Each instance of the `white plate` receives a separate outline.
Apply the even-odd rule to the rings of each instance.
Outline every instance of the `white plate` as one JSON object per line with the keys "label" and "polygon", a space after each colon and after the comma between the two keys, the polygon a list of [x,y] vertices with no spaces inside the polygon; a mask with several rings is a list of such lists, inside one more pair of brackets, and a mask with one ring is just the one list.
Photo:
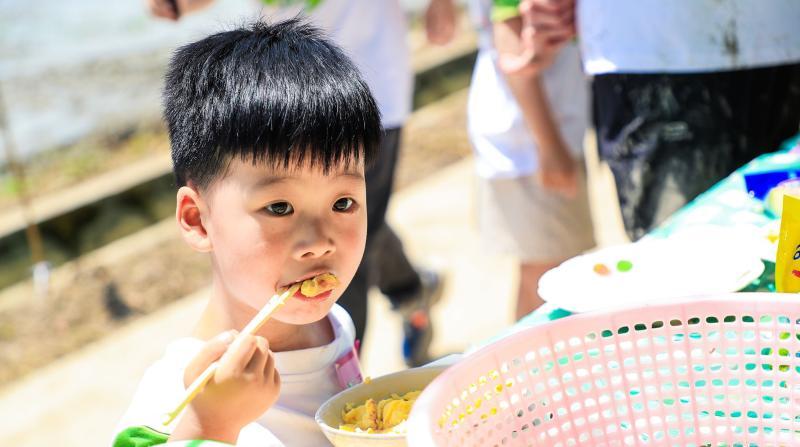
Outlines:
{"label": "white plate", "polygon": [[[722,233],[715,234],[696,231],[678,235],[666,240],[650,240],[606,248],[570,259],[544,275],[540,280],[539,293],[544,300],[572,312],[586,312],[612,306],[636,304],[664,298],[717,293],[734,292],[744,288],[763,273],[764,266],[756,251],[742,248],[738,240],[731,240],[730,234]],[[633,265],[630,271],[622,272],[617,269],[618,261],[629,261]],[[609,269],[609,274],[603,275],[594,272],[594,265],[603,264]]]}
{"label": "white plate", "polygon": [[687,237],[697,241],[704,241],[709,240],[735,244],[736,248],[740,255],[745,257],[748,253],[774,263],[777,250],[777,243],[780,227],[780,220],[775,220],[765,225],[741,224],[730,227],[709,224],[692,226],[679,231],[672,235],[670,239]]}

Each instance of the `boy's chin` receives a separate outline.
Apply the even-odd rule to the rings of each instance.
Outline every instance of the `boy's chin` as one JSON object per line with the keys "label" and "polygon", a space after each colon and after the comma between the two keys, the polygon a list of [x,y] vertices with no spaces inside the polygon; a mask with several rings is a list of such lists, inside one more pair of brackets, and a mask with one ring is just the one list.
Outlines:
{"label": "boy's chin", "polygon": [[274,314],[273,318],[283,323],[297,325],[304,325],[314,323],[323,319],[328,315],[336,300],[325,300],[311,303],[298,301],[289,301],[280,309]]}

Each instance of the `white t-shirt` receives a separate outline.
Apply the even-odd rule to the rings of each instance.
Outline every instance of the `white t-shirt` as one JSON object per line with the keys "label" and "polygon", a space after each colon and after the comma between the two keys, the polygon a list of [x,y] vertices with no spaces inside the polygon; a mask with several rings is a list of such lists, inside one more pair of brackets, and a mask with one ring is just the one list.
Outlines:
{"label": "white t-shirt", "polygon": [[796,0],[582,0],[577,3],[578,33],[586,71],[591,74],[664,72],[669,73],[718,71],[795,63],[800,61],[800,1]]}
{"label": "white t-shirt", "polygon": [[[519,108],[497,64],[497,53],[492,45],[490,14],[491,0],[470,0],[470,12],[479,29],[480,36],[478,57],[473,72],[468,101],[468,131],[476,157],[477,174],[486,178],[507,178],[531,175],[538,168],[536,146]],[[543,87],[549,100],[554,119],[571,151],[578,156],[582,153],[583,137],[588,124],[589,108],[588,82],[583,73],[577,46],[572,44],[563,48],[553,64],[543,74]]]}
{"label": "white t-shirt", "polygon": [[[336,304],[328,315],[335,334],[335,340],[328,345],[303,350],[275,353],[276,366],[281,376],[281,392],[277,403],[255,422],[248,425],[241,430],[237,446],[316,446],[330,445],[314,419],[317,410],[326,400],[345,388],[343,381],[352,383],[361,382],[360,371],[354,375],[353,368],[358,366],[354,349],[355,329],[349,314]],[[174,430],[177,419],[168,428],[161,425],[164,415],[180,402],[185,392],[183,377],[185,367],[203,346],[203,341],[192,338],[184,338],[175,341],[168,346],[164,356],[147,370],[141,381],[130,406],[117,426],[115,434],[130,426],[146,426],[160,432],[169,433]]]}
{"label": "white t-shirt", "polygon": [[[388,129],[402,126],[410,112],[412,101],[413,77],[407,40],[407,28],[406,18],[398,0],[322,0],[320,4],[306,13],[312,23],[326,31],[335,43],[342,47],[355,62],[373,93],[381,111],[383,126]],[[294,0],[295,6],[278,8],[272,7],[263,8],[266,18],[288,19],[303,11],[304,0]]]}

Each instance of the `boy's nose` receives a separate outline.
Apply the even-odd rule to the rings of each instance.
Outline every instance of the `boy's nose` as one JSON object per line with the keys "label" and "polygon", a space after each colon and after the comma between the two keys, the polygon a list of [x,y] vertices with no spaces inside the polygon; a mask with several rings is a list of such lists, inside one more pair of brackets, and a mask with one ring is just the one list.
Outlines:
{"label": "boy's nose", "polygon": [[335,253],[335,246],[332,239],[317,225],[310,225],[307,231],[305,231],[300,241],[296,246],[295,251],[295,258],[299,260],[320,258]]}

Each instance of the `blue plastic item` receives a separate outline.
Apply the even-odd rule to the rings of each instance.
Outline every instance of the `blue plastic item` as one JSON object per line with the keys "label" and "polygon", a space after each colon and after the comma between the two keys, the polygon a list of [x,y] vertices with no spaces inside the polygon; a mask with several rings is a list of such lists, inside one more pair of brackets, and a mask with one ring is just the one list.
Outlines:
{"label": "blue plastic item", "polygon": [[800,177],[800,168],[787,168],[789,169],[744,174],[745,184],[748,192],[756,199],[762,200],[766,197],[770,190],[783,181]]}

